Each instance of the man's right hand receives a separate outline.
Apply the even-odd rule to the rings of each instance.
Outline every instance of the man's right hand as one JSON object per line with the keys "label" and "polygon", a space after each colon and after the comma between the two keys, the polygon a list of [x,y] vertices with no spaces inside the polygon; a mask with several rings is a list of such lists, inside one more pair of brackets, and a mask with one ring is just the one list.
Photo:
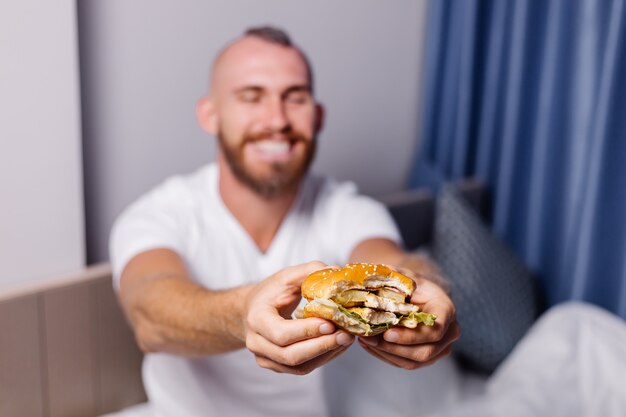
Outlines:
{"label": "man's right hand", "polygon": [[310,318],[294,320],[289,318],[301,299],[300,288],[305,278],[312,272],[327,267],[323,263],[315,261],[283,269],[260,283],[249,293],[246,302],[243,326],[246,346],[254,355],[259,366],[278,372],[304,375],[325,364],[345,351],[354,341],[354,337],[344,331],[337,331],[331,322],[318,318]]}

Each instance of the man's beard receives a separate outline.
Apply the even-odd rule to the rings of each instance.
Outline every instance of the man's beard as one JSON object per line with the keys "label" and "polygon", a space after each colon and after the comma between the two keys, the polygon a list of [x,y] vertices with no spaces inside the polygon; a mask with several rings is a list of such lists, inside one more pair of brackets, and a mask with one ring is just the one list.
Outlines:
{"label": "man's beard", "polygon": [[315,154],[316,144],[316,137],[308,140],[303,134],[293,131],[279,133],[285,136],[292,146],[299,142],[304,146],[304,152],[300,158],[286,162],[277,162],[270,165],[271,171],[270,175],[257,175],[247,168],[244,160],[243,151],[246,144],[266,139],[274,134],[274,132],[258,134],[246,134],[237,146],[229,145],[225,139],[222,131],[217,134],[221,150],[234,176],[241,182],[263,198],[270,200],[287,194],[296,191],[300,182],[307,172]]}

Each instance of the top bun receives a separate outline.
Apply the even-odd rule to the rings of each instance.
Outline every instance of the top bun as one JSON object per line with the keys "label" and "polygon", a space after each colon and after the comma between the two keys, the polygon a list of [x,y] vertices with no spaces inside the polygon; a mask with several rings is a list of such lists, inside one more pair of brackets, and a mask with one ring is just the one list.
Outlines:
{"label": "top bun", "polygon": [[310,301],[316,298],[329,299],[338,294],[344,291],[352,289],[360,289],[367,290],[376,289],[384,287],[391,287],[400,291],[407,297],[411,295],[414,291],[416,286],[414,281],[410,278],[396,271],[385,265],[379,264],[356,263],[354,264],[348,264],[342,268],[328,268],[316,271],[309,275],[302,284],[302,296]]}

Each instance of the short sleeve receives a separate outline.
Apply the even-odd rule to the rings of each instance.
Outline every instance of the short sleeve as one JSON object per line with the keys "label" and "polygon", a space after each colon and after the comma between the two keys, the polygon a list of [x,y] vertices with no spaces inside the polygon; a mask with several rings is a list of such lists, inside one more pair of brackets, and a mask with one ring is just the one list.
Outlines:
{"label": "short sleeve", "polygon": [[109,246],[113,276],[114,289],[119,289],[119,282],[122,271],[128,262],[135,256],[144,251],[157,248],[168,248],[180,253],[184,253],[185,231],[185,224],[181,220],[189,210],[189,201],[180,180],[172,179],[143,196],[127,208],[115,221],[110,235]]}
{"label": "short sleeve", "polygon": [[328,237],[328,244],[336,255],[341,263],[346,263],[355,247],[363,241],[374,238],[386,238],[400,244],[401,238],[396,225],[389,212],[383,204],[370,197],[359,194],[356,186],[350,182],[343,183],[329,182],[322,192],[321,210],[325,218],[325,223],[328,231],[333,231],[324,235]]}

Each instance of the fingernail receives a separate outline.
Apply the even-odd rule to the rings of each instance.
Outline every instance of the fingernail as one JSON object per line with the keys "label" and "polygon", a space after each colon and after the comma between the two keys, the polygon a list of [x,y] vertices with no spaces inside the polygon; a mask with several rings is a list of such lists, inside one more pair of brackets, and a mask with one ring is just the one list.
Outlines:
{"label": "fingernail", "polygon": [[374,337],[362,337],[358,339],[365,344],[371,346],[377,346],[378,344],[378,339]]}
{"label": "fingernail", "polygon": [[384,335],[384,339],[389,342],[396,342],[399,340],[399,336],[397,332],[386,332]]}
{"label": "fingernail", "polygon": [[340,332],[337,336],[337,340],[336,338],[337,343],[341,345],[346,346],[350,345],[353,341],[354,337],[344,332]]}
{"label": "fingernail", "polygon": [[328,323],[323,323],[319,328],[320,333],[323,334],[330,334],[334,332],[334,326]]}

